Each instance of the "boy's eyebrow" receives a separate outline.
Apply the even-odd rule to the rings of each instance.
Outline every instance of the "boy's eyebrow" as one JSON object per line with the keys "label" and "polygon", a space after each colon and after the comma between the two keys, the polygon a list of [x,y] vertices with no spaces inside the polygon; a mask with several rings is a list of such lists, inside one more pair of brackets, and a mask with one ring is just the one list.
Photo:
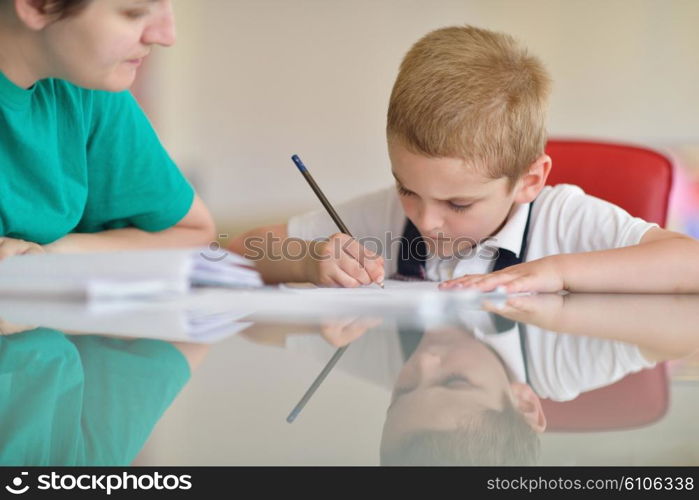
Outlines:
{"label": "boy's eyebrow", "polygon": [[[443,200],[439,201],[456,202],[462,202],[469,203],[479,201],[482,197],[474,196],[456,196]],[[397,176],[393,170],[390,170],[394,178],[403,189],[409,190],[403,184]]]}
{"label": "boy's eyebrow", "polygon": [[402,185],[404,185],[403,184],[397,176],[394,170],[391,170],[392,175],[397,182]]}

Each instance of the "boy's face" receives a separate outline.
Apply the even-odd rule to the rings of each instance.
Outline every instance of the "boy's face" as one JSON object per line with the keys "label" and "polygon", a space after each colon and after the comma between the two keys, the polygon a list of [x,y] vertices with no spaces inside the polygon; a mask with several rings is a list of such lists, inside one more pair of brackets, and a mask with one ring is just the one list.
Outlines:
{"label": "boy's face", "polygon": [[126,90],[133,83],[138,68],[154,44],[169,46],[175,42],[174,19],[170,0],[90,0],[83,10],[73,16],[50,23],[42,30],[43,42],[49,54],[50,71],[52,75],[86,88],[114,91]]}
{"label": "boy's face", "polygon": [[395,141],[389,141],[389,154],[398,191],[405,214],[416,226],[424,238],[431,253],[443,257],[449,257],[496,233],[503,225],[514,205],[518,191],[517,185],[510,191],[508,178],[491,179],[481,174],[463,160],[454,158],[430,158],[413,153]]}
{"label": "boy's face", "polygon": [[487,409],[503,410],[503,395],[515,402],[510,389],[510,383],[506,370],[498,358],[487,346],[475,339],[469,331],[458,328],[442,328],[426,332],[416,350],[406,363],[399,374],[385,422],[382,440],[384,444],[390,446],[404,435],[420,430],[451,430],[457,428],[463,421],[476,418]]}

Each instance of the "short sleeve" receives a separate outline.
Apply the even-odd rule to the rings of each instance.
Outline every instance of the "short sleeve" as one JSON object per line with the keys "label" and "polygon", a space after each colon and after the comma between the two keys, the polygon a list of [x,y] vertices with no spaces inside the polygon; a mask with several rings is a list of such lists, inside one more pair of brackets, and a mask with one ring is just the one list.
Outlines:
{"label": "short sleeve", "polygon": [[644,359],[638,346],[617,341],[564,334],[558,334],[529,327],[529,364],[532,386],[540,397],[561,401],[572,400],[582,393],[610,385],[631,373],[635,373],[641,370],[654,367],[657,363]]}
{"label": "short sleeve", "polygon": [[560,185],[551,189],[544,198],[541,207],[534,206],[540,210],[539,215],[544,215],[539,219],[548,227],[557,228],[556,235],[561,253],[570,253],[603,250],[624,247],[638,244],[645,233],[657,225],[631,215],[621,208],[611,203],[587,194],[577,186],[569,185]]}
{"label": "short sleeve", "polygon": [[160,231],[175,225],[188,213],[194,198],[194,190],[166,152],[149,121],[130,92],[115,93],[92,91],[90,95],[90,112],[89,135],[87,143],[88,197],[84,213],[76,231],[81,232],[95,232],[126,227],[135,227],[148,231]]}
{"label": "short sleeve", "polygon": [[0,338],[0,414],[3,424],[0,434],[0,465],[58,466],[99,465],[123,466],[130,464],[144,445],[156,423],[189,379],[191,370],[183,354],[169,343],[150,339],[128,340],[89,336],[68,336],[57,330],[41,328]]}
{"label": "short sleeve", "polygon": [[0,415],[3,423],[0,433],[0,466],[15,466],[75,465],[81,455],[82,439],[80,424],[82,404],[83,372],[81,368],[78,351],[62,332],[44,328],[0,337]]}
{"label": "short sleeve", "polygon": [[84,453],[84,465],[127,465],[133,461],[144,445],[159,419],[188,381],[191,375],[189,365],[182,353],[170,343],[152,339],[125,340],[95,336],[71,336],[70,339],[78,349],[84,371],[83,410],[82,425]]}

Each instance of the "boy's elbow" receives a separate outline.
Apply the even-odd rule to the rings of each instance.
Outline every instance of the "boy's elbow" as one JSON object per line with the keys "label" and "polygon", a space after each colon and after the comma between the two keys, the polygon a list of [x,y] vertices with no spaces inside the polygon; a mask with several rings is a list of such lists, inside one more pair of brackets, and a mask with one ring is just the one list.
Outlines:
{"label": "boy's elbow", "polygon": [[249,257],[253,255],[259,256],[264,254],[268,246],[277,244],[287,238],[286,224],[280,224],[276,225],[261,226],[239,235],[231,240],[228,247],[230,251]]}

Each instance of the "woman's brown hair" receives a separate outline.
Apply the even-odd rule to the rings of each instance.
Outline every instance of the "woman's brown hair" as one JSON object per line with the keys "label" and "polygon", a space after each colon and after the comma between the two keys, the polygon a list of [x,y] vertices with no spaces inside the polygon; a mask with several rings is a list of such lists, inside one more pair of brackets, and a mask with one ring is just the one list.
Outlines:
{"label": "woman's brown hair", "polygon": [[58,15],[58,19],[62,19],[74,15],[80,12],[91,0],[43,0],[40,4],[40,9],[46,14]]}

